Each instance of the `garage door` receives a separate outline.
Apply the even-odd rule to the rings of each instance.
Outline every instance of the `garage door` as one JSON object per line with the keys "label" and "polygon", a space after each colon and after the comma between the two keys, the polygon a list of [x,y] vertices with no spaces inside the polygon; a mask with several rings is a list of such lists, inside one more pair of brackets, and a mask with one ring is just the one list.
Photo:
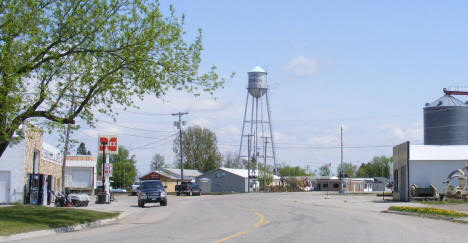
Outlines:
{"label": "garage door", "polygon": [[10,172],[8,171],[0,171],[0,203],[8,203],[10,202],[9,198],[10,186]]}
{"label": "garage door", "polygon": [[92,186],[92,177],[93,173],[92,168],[73,168],[72,171],[72,188],[91,188]]}

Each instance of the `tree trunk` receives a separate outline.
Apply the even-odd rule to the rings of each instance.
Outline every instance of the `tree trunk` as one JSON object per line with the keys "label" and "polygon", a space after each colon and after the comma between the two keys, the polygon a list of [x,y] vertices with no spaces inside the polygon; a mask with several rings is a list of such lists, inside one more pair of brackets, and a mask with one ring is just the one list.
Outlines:
{"label": "tree trunk", "polygon": [[4,141],[0,142],[0,158],[1,158],[4,152],[7,148],[10,142],[8,141],[2,142]]}
{"label": "tree trunk", "polygon": [[[19,127],[19,125],[14,127],[16,128],[14,129],[4,128],[5,133],[7,133],[7,137],[8,137],[7,141],[0,141],[0,158],[1,158],[3,154],[6,150],[7,149],[9,144],[10,144],[12,138],[13,138],[15,130]],[[9,138],[9,142],[8,140]]]}

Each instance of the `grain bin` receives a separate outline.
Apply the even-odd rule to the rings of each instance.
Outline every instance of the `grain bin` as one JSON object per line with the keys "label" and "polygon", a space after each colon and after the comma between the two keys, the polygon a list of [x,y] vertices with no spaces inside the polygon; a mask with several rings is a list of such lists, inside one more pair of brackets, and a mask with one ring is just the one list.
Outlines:
{"label": "grain bin", "polygon": [[427,103],[424,109],[424,145],[468,145],[468,105],[461,101],[450,95],[446,95],[431,103]]}

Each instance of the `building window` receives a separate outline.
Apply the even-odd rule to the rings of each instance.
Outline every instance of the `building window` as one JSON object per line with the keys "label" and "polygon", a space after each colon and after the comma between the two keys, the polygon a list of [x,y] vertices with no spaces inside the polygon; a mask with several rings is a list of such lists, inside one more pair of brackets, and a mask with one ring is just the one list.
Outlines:
{"label": "building window", "polygon": [[33,158],[33,174],[39,174],[39,151],[34,151]]}
{"label": "building window", "polygon": [[328,188],[328,184],[323,184],[322,188],[323,187],[324,188]]}
{"label": "building window", "polygon": [[334,184],[333,187],[334,189],[338,189],[339,188],[339,184]]}
{"label": "building window", "polygon": [[398,178],[398,170],[394,170],[394,191],[397,192],[399,191]]}

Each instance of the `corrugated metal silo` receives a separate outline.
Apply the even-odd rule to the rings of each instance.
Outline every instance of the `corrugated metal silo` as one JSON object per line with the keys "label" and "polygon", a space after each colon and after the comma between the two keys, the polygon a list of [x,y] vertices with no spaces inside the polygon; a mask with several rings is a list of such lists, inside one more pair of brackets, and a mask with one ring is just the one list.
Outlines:
{"label": "corrugated metal silo", "polygon": [[468,105],[450,95],[446,95],[431,103],[427,103],[424,109],[424,145],[468,145]]}

